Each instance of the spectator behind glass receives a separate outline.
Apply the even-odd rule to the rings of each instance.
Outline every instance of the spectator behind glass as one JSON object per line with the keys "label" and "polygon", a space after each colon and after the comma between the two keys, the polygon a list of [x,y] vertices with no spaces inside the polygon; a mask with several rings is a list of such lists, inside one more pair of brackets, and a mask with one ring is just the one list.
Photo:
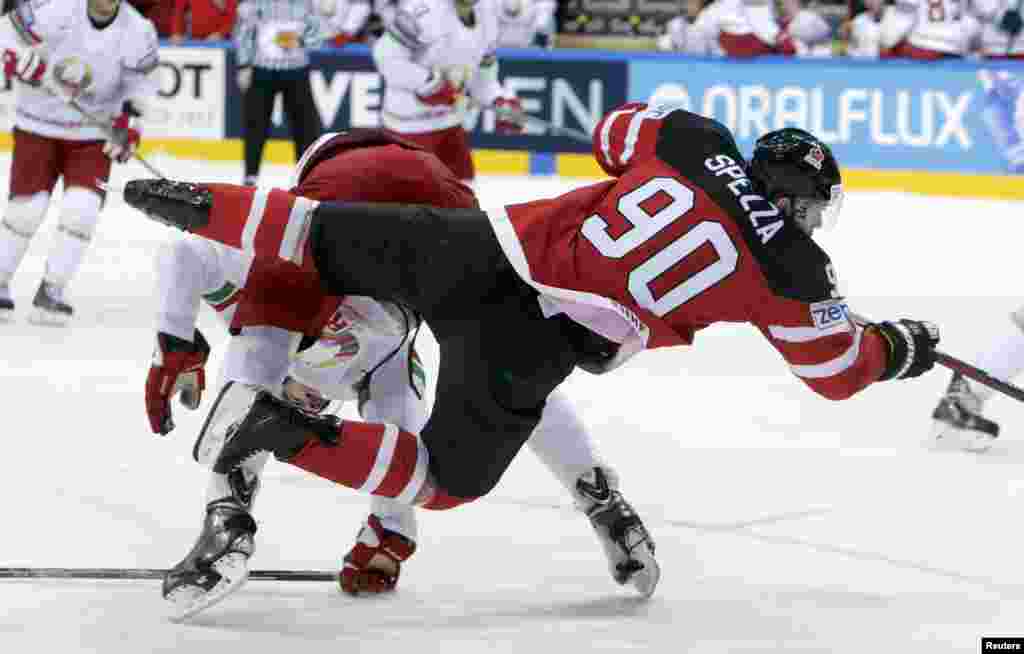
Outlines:
{"label": "spectator behind glass", "polygon": [[162,38],[167,38],[171,36],[173,32],[172,28],[173,8],[174,0],[128,0],[135,8],[154,24],[156,28],[158,36]]}
{"label": "spectator behind glass", "polygon": [[[238,0],[170,0],[173,4],[171,35],[172,41],[179,41],[190,38],[200,40],[221,40],[229,38],[236,20]],[[191,17],[186,26],[186,13]]]}

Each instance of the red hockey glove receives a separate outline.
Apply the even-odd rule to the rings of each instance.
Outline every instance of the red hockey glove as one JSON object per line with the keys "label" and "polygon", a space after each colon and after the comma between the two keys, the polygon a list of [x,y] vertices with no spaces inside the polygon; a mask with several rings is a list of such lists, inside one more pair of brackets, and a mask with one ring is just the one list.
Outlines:
{"label": "red hockey glove", "polygon": [[370,515],[366,524],[361,529],[357,537],[357,542],[350,552],[344,557],[344,565],[339,576],[339,585],[344,592],[355,595],[362,593],[369,594],[376,594],[394,590],[399,576],[402,562],[406,560],[415,552],[416,546],[414,542],[395,532],[385,529],[375,515]]}
{"label": "red hockey glove", "polygon": [[508,98],[500,97],[493,104],[496,114],[495,131],[500,134],[521,134],[525,128],[525,123],[523,120],[523,110],[522,105],[519,99],[515,97]]}
{"label": "red hockey glove", "polygon": [[417,98],[425,104],[435,106],[450,106],[456,104],[461,94],[459,89],[448,79],[442,75],[436,72],[432,72],[426,83],[416,93]]}
{"label": "red hockey glove", "polygon": [[180,390],[180,403],[193,411],[200,406],[202,394],[205,387],[205,374],[204,367],[210,352],[210,346],[197,328],[193,343],[162,332],[157,332],[157,341],[152,363],[145,385],[146,410],[153,433],[165,435],[174,429],[169,400]]}
{"label": "red hockey glove", "polygon": [[114,119],[111,125],[111,133],[104,146],[104,153],[109,158],[119,163],[124,163],[129,160],[138,148],[141,138],[140,130],[131,126],[131,116],[127,113],[122,113]]}
{"label": "red hockey glove", "polygon": [[34,52],[30,50],[21,58],[16,51],[7,48],[3,53],[4,74],[7,79],[16,78],[32,86],[39,86],[42,82],[47,69],[46,62]]}

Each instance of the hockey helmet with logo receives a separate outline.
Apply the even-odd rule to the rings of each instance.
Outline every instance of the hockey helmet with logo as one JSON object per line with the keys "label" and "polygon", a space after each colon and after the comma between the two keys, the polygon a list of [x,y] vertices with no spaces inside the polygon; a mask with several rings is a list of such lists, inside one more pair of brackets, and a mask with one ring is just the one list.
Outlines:
{"label": "hockey helmet with logo", "polygon": [[786,128],[766,133],[757,140],[748,168],[748,175],[764,196],[773,201],[781,198],[811,200],[820,205],[822,224],[832,227],[837,219],[843,197],[840,171],[837,163],[829,147],[807,131],[796,128]]}

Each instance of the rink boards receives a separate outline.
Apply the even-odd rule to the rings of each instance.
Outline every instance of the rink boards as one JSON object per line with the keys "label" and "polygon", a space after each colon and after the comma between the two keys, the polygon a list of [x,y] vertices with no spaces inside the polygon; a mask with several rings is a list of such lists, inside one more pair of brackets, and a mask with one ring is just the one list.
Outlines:
{"label": "rink boards", "polygon": [[[656,53],[522,50],[501,52],[501,81],[521,98],[525,111],[554,125],[589,132],[604,113],[626,101],[668,96],[685,108],[719,119],[732,130],[742,151],[749,152],[760,133],[786,125],[810,129],[829,143],[844,166],[844,179],[852,190],[892,190],[1011,199],[1024,198],[1024,185],[1016,178],[1024,169],[1024,65],[960,61],[923,64],[902,61],[870,62],[841,59],[787,59],[771,57],[745,61],[701,58]],[[191,44],[161,48],[160,91],[147,119],[144,149],[186,158],[227,161],[241,159],[242,103],[236,87],[233,51],[227,47]],[[601,172],[589,154],[589,146],[564,137],[550,137],[535,128],[523,135],[496,135],[493,114],[466,116],[480,174],[555,174],[568,177],[600,177]],[[325,131],[377,126],[383,85],[365,45],[314,51],[311,81],[316,109]],[[286,164],[293,156],[283,115],[278,106],[265,159]],[[9,87],[0,92],[0,124],[10,125],[15,95]],[[0,147],[9,148],[9,133],[2,133]]]}

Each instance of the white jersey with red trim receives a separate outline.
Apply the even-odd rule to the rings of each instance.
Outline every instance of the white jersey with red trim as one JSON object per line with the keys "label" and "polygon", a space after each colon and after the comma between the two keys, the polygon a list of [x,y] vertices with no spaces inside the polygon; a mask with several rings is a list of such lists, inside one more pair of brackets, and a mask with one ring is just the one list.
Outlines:
{"label": "white jersey with red trim", "polygon": [[123,103],[129,99],[140,109],[156,91],[156,82],[150,74],[158,65],[158,42],[154,25],[126,2],[122,2],[113,21],[98,29],[88,16],[88,0],[25,0],[0,19],[0,49],[12,49],[24,56],[31,48],[45,60],[48,68],[46,80],[39,88],[19,83],[14,124],[17,128],[43,136],[72,140],[100,140],[106,138],[102,128],[93,126],[63,98],[48,90],[55,86],[67,93],[74,94],[79,104],[93,115],[112,118],[121,113]]}
{"label": "white jersey with red trim", "polygon": [[634,102],[605,115],[594,134],[594,154],[601,167],[615,179],[579,189],[554,199],[511,205],[488,214],[506,255],[521,277],[539,291],[545,315],[562,313],[594,332],[622,345],[617,356],[608,363],[609,370],[640,349],[691,344],[698,331],[717,322],[746,322],[754,324],[786,360],[794,374],[815,391],[834,400],[848,397],[880,379],[889,351],[881,335],[853,324],[835,286],[835,276],[828,256],[794,222],[757,193],[746,174],[744,160],[728,130],[719,123],[671,105],[649,106]]}
{"label": "white jersey with red trim", "polygon": [[850,29],[849,42],[847,48],[847,56],[859,58],[877,58],[880,53],[880,22],[872,12],[863,11],[850,22]]}
{"label": "white jersey with red trim", "polygon": [[495,54],[499,39],[498,0],[480,0],[474,7],[472,20],[465,21],[459,17],[452,0],[403,0],[386,32],[373,46],[373,58],[378,71],[385,78],[386,86],[381,115],[382,125],[400,133],[422,133],[447,129],[461,124],[467,107],[464,98],[453,105],[433,105],[422,102],[416,94],[436,75],[443,76],[462,92],[463,98],[467,95],[483,106],[488,106],[505,93],[498,80],[498,66]]}
{"label": "white jersey with red trim", "polygon": [[[275,389],[288,374],[332,400],[348,400],[356,397],[356,387],[365,375],[391,355],[398,353],[414,325],[413,317],[394,305],[356,296],[344,297],[313,344],[297,354],[301,334],[271,324],[248,326],[232,339],[222,373],[223,379]],[[157,330],[191,341],[201,304],[205,303],[214,310],[227,328],[231,326],[253,264],[252,255],[191,235],[185,235],[166,243],[156,261],[157,291],[158,295]]]}
{"label": "white jersey with red trim", "polygon": [[898,0],[894,5],[887,7],[883,15],[880,28],[880,40],[882,49],[892,49],[904,41],[909,45],[923,50],[954,55],[964,55],[968,50],[969,32],[964,23],[964,4],[962,0]]}
{"label": "white jersey with red trim", "polygon": [[1013,36],[998,28],[999,24],[1008,10],[1015,8],[1019,11],[1024,11],[1024,6],[1016,0],[973,0],[971,6],[975,18],[980,25],[980,49],[985,56],[992,57],[1019,56],[1024,54],[1024,35]]}
{"label": "white jersey with red trim", "polygon": [[556,2],[549,0],[499,0],[499,47],[523,48],[532,46],[536,35],[543,32],[552,33],[554,29],[554,15],[556,8]]}
{"label": "white jersey with red trim", "polygon": [[665,33],[656,40],[657,48],[663,51],[677,51],[689,54],[710,56],[723,54],[717,40],[717,29],[714,22],[712,13],[703,12],[692,22],[682,15],[672,19],[666,24]]}

